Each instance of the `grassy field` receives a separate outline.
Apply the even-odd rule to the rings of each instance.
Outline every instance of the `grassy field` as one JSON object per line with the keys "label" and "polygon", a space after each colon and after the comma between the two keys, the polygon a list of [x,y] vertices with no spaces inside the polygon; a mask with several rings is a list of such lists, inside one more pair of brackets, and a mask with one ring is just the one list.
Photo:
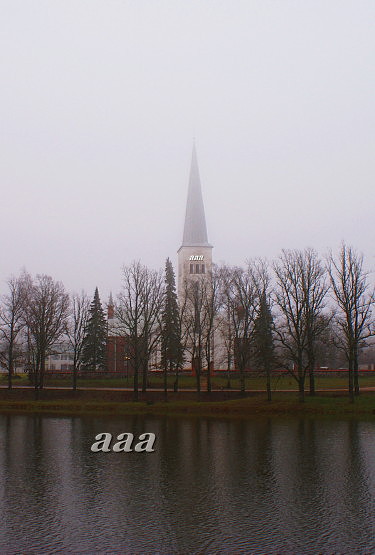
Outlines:
{"label": "grassy field", "polygon": [[[120,378],[100,378],[96,379],[78,379],[78,387],[120,388],[129,387],[133,385],[132,379]],[[343,377],[318,377],[316,380],[316,389],[347,389],[347,379]],[[291,376],[277,376],[272,378],[272,391],[280,391],[297,388],[297,383]],[[262,390],[266,389],[266,382],[264,377],[251,377],[246,379],[246,389],[251,390]],[[191,389],[196,389],[196,378],[189,376],[181,376],[179,379],[179,386],[182,390],[186,388]],[[52,379],[48,377],[45,384],[47,386],[63,386],[70,387],[72,383],[71,379]],[[227,379],[220,377],[212,377],[212,388],[218,390],[227,388],[228,383]],[[150,376],[148,386],[150,388],[163,388],[164,384],[162,376]],[[375,376],[361,377],[360,382],[361,387],[375,387]],[[21,375],[14,380],[14,385],[29,385],[28,376]],[[240,384],[238,379],[231,379],[230,384],[232,389],[239,389]],[[168,387],[172,389],[174,382],[174,376],[168,376]],[[7,377],[3,375],[0,379],[0,383],[5,385],[7,382]],[[202,389],[206,389],[207,378],[202,377]],[[306,380],[306,389],[308,389],[308,380]]]}
{"label": "grassy field", "polygon": [[41,401],[5,398],[0,401],[0,413],[30,413],[79,416],[87,415],[92,416],[106,416],[147,415],[182,417],[248,418],[263,417],[321,417],[375,419],[375,393],[361,394],[352,404],[346,395],[327,393],[312,397],[307,396],[304,403],[299,403],[296,394],[285,392],[279,392],[274,395],[272,402],[267,402],[264,393],[253,393],[249,397],[223,401],[212,401],[176,400],[176,396],[166,401],[155,401],[148,400],[140,402],[128,401],[119,401],[118,396],[111,399],[94,397],[90,392],[81,392],[77,391],[73,398],[58,398]]}
{"label": "grassy field", "polygon": [[[163,388],[163,381],[161,376],[151,376],[149,385],[150,389],[141,403],[132,401],[132,393],[117,391],[117,388],[131,387],[133,381],[124,379],[80,379],[77,387],[108,388],[116,388],[114,391],[81,390],[76,392],[60,390],[44,390],[41,400],[34,400],[34,390],[16,390],[9,392],[5,389],[1,389],[0,412],[35,413],[70,415],[114,415],[149,414],[169,416],[199,416],[233,418],[252,418],[258,416],[276,417],[285,416],[290,417],[309,416],[361,418],[375,419],[375,392],[364,392],[352,403],[348,400],[346,379],[342,377],[319,377],[316,381],[316,390],[323,390],[314,397],[308,395],[308,381],[306,381],[306,396],[305,403],[299,403],[297,392],[290,392],[286,390],[297,389],[295,381],[289,376],[275,377],[272,382],[273,398],[271,403],[266,401],[266,394],[260,390],[266,389],[265,379],[261,377],[251,377],[246,380],[247,397],[241,399],[235,390],[239,388],[239,380],[231,380],[232,393],[226,393],[220,390],[227,388],[227,379],[213,377],[213,394],[203,394],[199,403],[195,391],[195,378],[190,376],[182,376],[179,381],[180,388],[185,390],[178,394],[169,392],[167,401],[163,401],[163,393],[152,392],[152,388]],[[360,379],[360,387],[375,387],[375,377],[364,377]],[[54,380],[47,381],[46,385],[71,387],[71,380]],[[14,385],[29,385],[28,377],[23,375],[14,380]],[[172,390],[174,378],[170,377],[167,384]],[[1,376],[0,381],[4,386],[7,382],[6,376]],[[206,387],[206,379],[202,378],[202,393]],[[231,400],[220,400],[230,396]]]}

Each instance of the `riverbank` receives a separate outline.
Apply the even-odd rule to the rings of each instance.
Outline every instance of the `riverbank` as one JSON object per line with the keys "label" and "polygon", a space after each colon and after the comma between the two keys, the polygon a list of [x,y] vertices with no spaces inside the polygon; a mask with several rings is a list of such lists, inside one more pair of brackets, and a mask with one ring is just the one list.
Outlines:
{"label": "riverbank", "polygon": [[200,402],[190,395],[183,398],[183,392],[170,395],[167,401],[147,396],[140,401],[120,400],[111,392],[96,392],[78,391],[66,397],[59,392],[54,391],[53,397],[35,400],[30,397],[22,400],[14,391],[8,392],[1,391],[0,414],[18,413],[80,416],[107,416],[148,415],[178,417],[184,416],[195,417],[235,418],[274,417],[302,417],[306,416],[375,419],[375,392],[362,393],[352,404],[348,398],[346,392],[322,393],[314,397],[307,396],[304,403],[298,402],[297,393],[276,393],[271,403],[267,401],[264,394],[250,393],[244,398],[233,392],[237,398],[222,400],[215,399],[207,400],[208,394],[202,395]]}
{"label": "riverbank", "polygon": [[[133,388],[133,379],[107,377],[87,378],[80,377],[77,382],[78,389],[86,388],[115,389]],[[336,389],[338,388],[347,389],[348,385],[347,377],[328,376],[316,376],[315,383],[316,389]],[[271,388],[273,392],[294,389],[298,386],[296,382],[290,375],[281,374],[272,376],[271,381]],[[217,391],[224,389],[238,390],[240,387],[240,380],[232,377],[230,381],[224,377],[213,376],[212,379],[212,390]],[[260,391],[266,389],[266,379],[264,375],[259,375],[255,374],[250,376],[246,376],[245,385],[247,391]],[[45,387],[63,387],[68,389],[72,389],[72,378],[60,378],[47,375],[44,383]],[[192,376],[182,375],[179,378],[179,390],[183,391],[188,390],[196,391],[196,378]],[[148,381],[148,390],[164,388],[164,379],[158,375],[150,374]],[[360,378],[360,383],[361,387],[375,387],[375,371],[369,372]],[[13,377],[13,384],[15,387],[24,386],[30,386],[31,382],[26,374],[18,375]],[[168,375],[167,388],[173,391],[175,379],[174,376]],[[7,387],[8,383],[7,374],[0,376],[0,386]],[[207,385],[207,377],[202,377],[201,382],[201,387],[202,391],[206,389]]]}

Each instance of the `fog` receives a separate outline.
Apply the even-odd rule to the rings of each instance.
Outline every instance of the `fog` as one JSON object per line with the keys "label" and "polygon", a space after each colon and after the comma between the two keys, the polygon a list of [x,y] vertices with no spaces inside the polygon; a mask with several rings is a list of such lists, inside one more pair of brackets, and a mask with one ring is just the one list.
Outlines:
{"label": "fog", "polygon": [[97,285],[102,297],[120,289],[122,265],[137,259],[154,268],[162,268],[168,255],[176,266],[176,252],[181,244],[192,147],[195,138],[210,242],[214,245],[213,260],[238,265],[255,256],[274,258],[284,248],[315,247],[322,255],[330,248],[337,250],[343,240],[365,253],[367,268],[374,269],[375,85],[375,5],[373,1],[220,1],[32,0],[2,0],[0,28],[0,138],[1,240],[0,293],[4,292],[6,279],[24,267],[31,273],[46,273],[63,282],[68,290],[87,290],[90,295]]}

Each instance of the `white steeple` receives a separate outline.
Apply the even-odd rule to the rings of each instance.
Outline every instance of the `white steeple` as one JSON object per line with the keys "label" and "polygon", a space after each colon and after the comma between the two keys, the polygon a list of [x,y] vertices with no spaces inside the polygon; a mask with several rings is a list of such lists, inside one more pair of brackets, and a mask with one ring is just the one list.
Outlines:
{"label": "white steeple", "polygon": [[184,229],[182,246],[208,246],[207,229],[206,224],[204,207],[202,195],[200,178],[197,160],[196,150],[194,142],[193,148],[189,184],[186,208]]}
{"label": "white steeple", "polygon": [[212,246],[208,242],[207,230],[197,158],[195,145],[194,143],[193,148],[188,191],[185,218],[183,238],[182,244],[178,251],[178,292],[179,296],[183,293],[185,281],[197,278],[202,275],[210,275],[212,268]]}

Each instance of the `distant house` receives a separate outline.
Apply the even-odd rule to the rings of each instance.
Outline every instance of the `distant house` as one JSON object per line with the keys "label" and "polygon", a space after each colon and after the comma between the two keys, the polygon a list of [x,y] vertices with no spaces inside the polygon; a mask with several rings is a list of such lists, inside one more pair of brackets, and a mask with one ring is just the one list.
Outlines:
{"label": "distant house", "polygon": [[65,342],[60,342],[52,346],[51,353],[46,357],[45,371],[68,372],[73,372],[73,363],[74,357],[72,348],[68,341]]}

